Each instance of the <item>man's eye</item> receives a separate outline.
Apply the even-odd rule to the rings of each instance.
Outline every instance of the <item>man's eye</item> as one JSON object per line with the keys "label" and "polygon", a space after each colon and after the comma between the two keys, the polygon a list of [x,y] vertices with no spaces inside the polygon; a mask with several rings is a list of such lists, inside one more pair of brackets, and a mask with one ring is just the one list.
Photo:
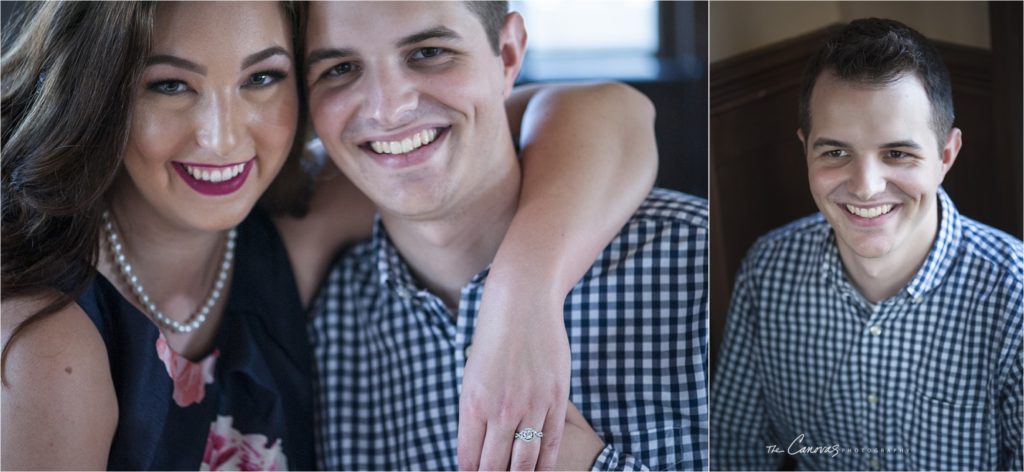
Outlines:
{"label": "man's eye", "polygon": [[440,56],[446,52],[446,50],[442,48],[434,47],[424,47],[416,50],[412,56],[412,59],[417,60],[428,59]]}
{"label": "man's eye", "polygon": [[895,159],[899,159],[909,157],[909,154],[906,153],[901,151],[895,150],[889,150],[886,154],[887,157]]}
{"label": "man's eye", "polygon": [[166,80],[152,83],[147,87],[148,89],[158,93],[169,95],[176,95],[187,91],[188,87],[184,82],[176,80]]}
{"label": "man's eye", "polygon": [[334,76],[339,76],[353,71],[355,68],[354,64],[350,62],[345,62],[337,65],[328,70],[327,74]]}
{"label": "man's eye", "polygon": [[839,149],[834,150],[826,151],[822,156],[834,158],[845,157],[847,154],[845,150]]}

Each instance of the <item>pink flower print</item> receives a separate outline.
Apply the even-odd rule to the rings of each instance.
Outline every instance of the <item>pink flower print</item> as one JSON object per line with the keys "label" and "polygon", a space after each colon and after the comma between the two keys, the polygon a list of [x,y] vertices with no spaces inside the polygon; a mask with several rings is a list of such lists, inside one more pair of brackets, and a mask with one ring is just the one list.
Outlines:
{"label": "pink flower print", "polygon": [[176,404],[181,407],[186,407],[192,404],[201,402],[205,395],[205,384],[214,382],[213,374],[215,361],[219,355],[219,350],[216,350],[198,363],[193,362],[175,352],[169,347],[165,338],[161,332],[156,342],[156,348],[158,356],[163,362],[169,375],[173,382],[173,398]]}
{"label": "pink flower print", "polygon": [[266,470],[270,471],[287,470],[287,460],[282,451],[280,438],[267,447],[268,440],[266,436],[259,434],[250,434],[244,435],[232,427],[233,418],[228,416],[218,416],[216,421],[212,423],[200,469],[201,471],[224,470]]}

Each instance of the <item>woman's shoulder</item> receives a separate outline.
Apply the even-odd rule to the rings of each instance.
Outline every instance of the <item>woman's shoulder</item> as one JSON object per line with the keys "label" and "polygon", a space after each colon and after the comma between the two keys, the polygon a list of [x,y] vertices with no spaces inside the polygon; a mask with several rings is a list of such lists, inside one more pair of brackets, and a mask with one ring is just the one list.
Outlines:
{"label": "woman's shoulder", "polygon": [[[32,316],[55,299],[52,294],[36,297],[21,297],[5,299],[0,307],[3,311],[2,330],[6,354],[3,367],[3,428],[9,431],[20,431],[18,435],[5,435],[3,443],[5,467],[10,460],[13,468],[81,468],[87,466],[106,467],[106,452],[109,448],[117,422],[118,408],[105,344],[95,325],[77,303],[72,302],[49,314],[33,320]],[[62,451],[45,450],[47,444],[62,444]],[[17,336],[10,337],[20,325]]]}
{"label": "woman's shoulder", "polygon": [[22,374],[20,366],[49,375],[54,374],[55,379],[63,379],[62,374],[68,377],[75,377],[75,366],[84,371],[103,370],[109,378],[108,358],[106,346],[95,324],[81,306],[73,301],[46,315],[36,316],[39,312],[57,299],[57,294],[45,294],[37,296],[13,297],[4,300],[0,306],[3,316],[0,322],[4,344],[7,354],[4,366],[4,380],[13,380]]}

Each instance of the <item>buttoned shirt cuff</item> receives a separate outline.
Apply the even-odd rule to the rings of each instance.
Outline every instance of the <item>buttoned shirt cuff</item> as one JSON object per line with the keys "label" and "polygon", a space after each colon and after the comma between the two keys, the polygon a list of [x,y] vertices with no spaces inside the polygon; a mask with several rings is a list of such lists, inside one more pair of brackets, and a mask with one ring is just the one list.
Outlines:
{"label": "buttoned shirt cuff", "polygon": [[645,471],[649,470],[646,466],[634,457],[628,454],[620,453],[610,444],[606,444],[604,448],[597,457],[591,469],[596,472],[601,471]]}

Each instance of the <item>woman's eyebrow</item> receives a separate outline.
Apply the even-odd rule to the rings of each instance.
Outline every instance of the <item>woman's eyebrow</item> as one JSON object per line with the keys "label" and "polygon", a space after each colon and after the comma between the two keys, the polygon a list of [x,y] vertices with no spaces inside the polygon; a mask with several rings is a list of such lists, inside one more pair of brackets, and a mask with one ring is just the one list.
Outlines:
{"label": "woman's eyebrow", "polygon": [[207,74],[207,68],[189,60],[172,55],[165,54],[161,55],[150,56],[146,61],[146,66],[161,64],[165,64],[184,69],[203,75]]}
{"label": "woman's eyebrow", "polygon": [[284,55],[291,61],[291,55],[283,48],[279,46],[273,46],[247,56],[242,62],[242,69],[245,69],[263,60],[276,55]]}

